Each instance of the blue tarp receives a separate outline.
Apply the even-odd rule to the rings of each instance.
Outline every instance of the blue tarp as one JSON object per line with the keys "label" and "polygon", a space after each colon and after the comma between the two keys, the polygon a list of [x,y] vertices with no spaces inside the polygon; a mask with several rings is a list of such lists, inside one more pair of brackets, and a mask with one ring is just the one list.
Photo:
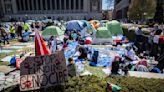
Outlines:
{"label": "blue tarp", "polygon": [[26,37],[30,35],[32,32],[27,32],[23,33],[22,37]]}
{"label": "blue tarp", "polygon": [[[109,56],[105,54],[101,54],[103,53],[99,54],[97,64],[94,63],[94,61],[90,61],[90,65],[100,67],[110,67],[112,63],[112,62],[114,59],[114,57]],[[125,49],[115,48],[92,48],[88,47],[88,48],[92,53],[92,55],[94,51],[108,52],[113,51],[114,51],[120,55],[118,56],[123,56],[125,53]],[[76,51],[76,47],[78,44],[78,42],[72,42],[68,44],[68,49],[69,50],[65,51],[64,55],[65,53],[65,57],[68,61],[68,58],[73,57]],[[78,58],[73,59],[77,62],[80,61],[76,59]],[[85,60],[80,60],[81,62]]]}
{"label": "blue tarp", "polygon": [[65,58],[68,59],[68,58],[73,56],[74,55],[76,51],[76,47],[78,44],[78,42],[72,42],[68,44],[68,51],[65,51],[64,55],[65,53]]}
{"label": "blue tarp", "polygon": [[[112,63],[112,62],[114,59],[114,57],[108,56],[104,54],[104,56],[101,52],[101,54],[99,54],[97,62],[97,64],[94,63],[94,61],[90,61],[90,65],[94,66],[103,67],[110,67]],[[121,56],[123,56],[125,54],[124,51],[125,53],[124,49],[110,48],[102,48],[96,49],[98,48],[94,48],[93,47],[92,52],[95,51],[101,51],[105,52],[116,51],[116,53],[117,53]]]}

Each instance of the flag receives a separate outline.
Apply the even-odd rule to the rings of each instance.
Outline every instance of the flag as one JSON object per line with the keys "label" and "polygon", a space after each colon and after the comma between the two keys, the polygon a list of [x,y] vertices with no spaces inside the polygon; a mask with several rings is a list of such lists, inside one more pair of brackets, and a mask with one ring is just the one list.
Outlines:
{"label": "flag", "polygon": [[41,35],[37,29],[35,32],[35,55],[38,56],[43,55],[47,55],[51,54],[49,49],[47,48],[45,43]]}

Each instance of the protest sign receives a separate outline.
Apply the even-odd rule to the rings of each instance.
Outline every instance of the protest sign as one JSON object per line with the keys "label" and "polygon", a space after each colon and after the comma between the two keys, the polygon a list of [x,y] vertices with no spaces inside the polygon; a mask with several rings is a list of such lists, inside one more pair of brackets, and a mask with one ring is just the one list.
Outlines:
{"label": "protest sign", "polygon": [[20,90],[23,91],[34,90],[42,88],[46,88],[52,86],[60,85],[64,85],[67,80],[68,73],[67,70],[66,65],[66,61],[64,55],[65,54],[61,51],[62,52],[56,52],[55,54],[49,55],[40,56],[32,57],[28,57],[21,63],[20,68]]}

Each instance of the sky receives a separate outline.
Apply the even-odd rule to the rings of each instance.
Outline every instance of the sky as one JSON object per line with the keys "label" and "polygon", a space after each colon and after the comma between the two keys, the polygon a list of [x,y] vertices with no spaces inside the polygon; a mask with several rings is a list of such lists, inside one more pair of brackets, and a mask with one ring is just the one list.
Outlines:
{"label": "sky", "polygon": [[103,1],[102,6],[103,11],[104,10],[113,9],[114,5],[113,7],[114,4],[112,4],[108,9],[108,3],[107,5],[106,0],[101,0]]}

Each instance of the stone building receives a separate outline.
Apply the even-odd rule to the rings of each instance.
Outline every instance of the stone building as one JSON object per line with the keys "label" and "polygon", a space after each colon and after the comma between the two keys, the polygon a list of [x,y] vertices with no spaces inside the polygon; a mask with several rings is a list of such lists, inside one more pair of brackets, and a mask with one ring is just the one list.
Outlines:
{"label": "stone building", "polygon": [[2,14],[4,14],[4,18],[8,19],[12,18],[19,19],[41,19],[45,18],[50,17],[53,19],[61,18],[66,20],[71,19],[77,19],[92,18],[101,19],[102,17],[102,0],[0,0],[2,7]]}

